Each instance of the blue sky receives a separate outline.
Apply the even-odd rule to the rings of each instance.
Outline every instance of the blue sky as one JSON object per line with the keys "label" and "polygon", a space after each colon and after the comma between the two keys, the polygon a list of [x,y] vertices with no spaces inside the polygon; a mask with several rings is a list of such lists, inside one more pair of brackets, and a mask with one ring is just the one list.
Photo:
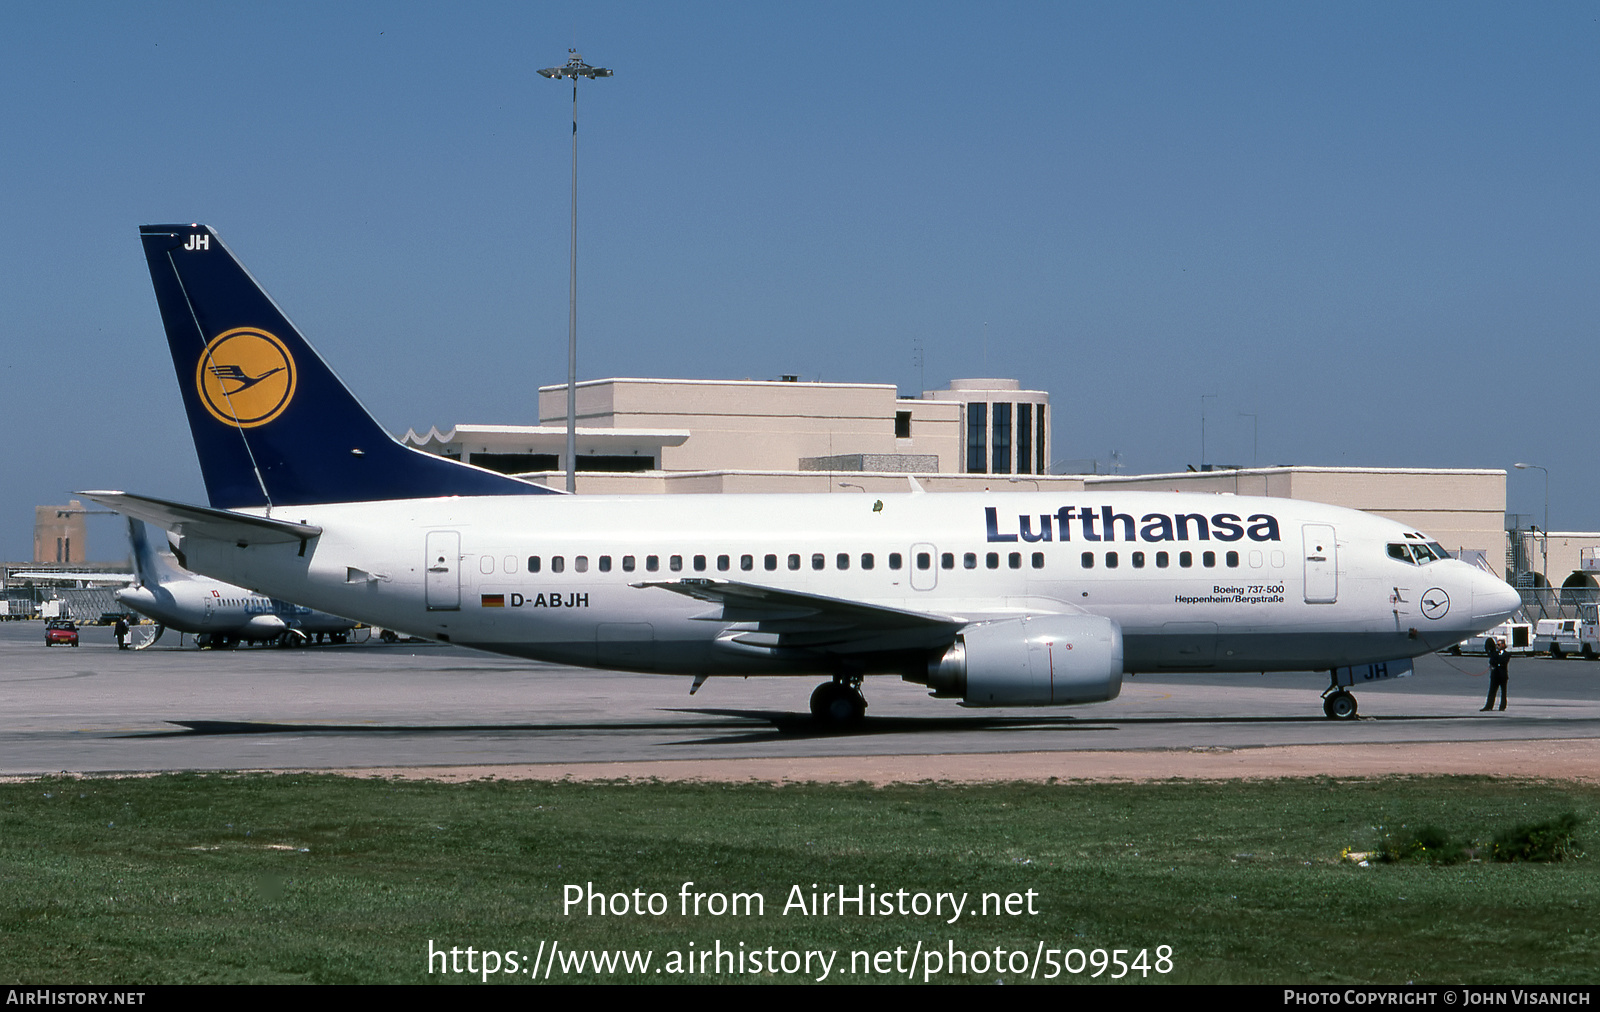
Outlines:
{"label": "blue sky", "polygon": [[[1600,292],[1600,8],[1569,3],[504,4],[68,3],[7,6],[0,19],[4,191],[11,223],[0,246],[1,386],[11,436],[0,450],[0,557],[28,558],[33,504],[63,502],[73,488],[115,487],[204,501],[136,232],[139,223],[180,220],[212,224],[387,428],[533,420],[536,386],[565,379],[570,90],[533,72],[564,61],[568,45],[617,73],[580,93],[580,374],[873,381],[919,389],[912,347],[923,344],[930,387],[956,376],[1013,375],[1052,392],[1056,458],[1106,461],[1115,449],[1126,472],[1171,471],[1199,461],[1202,395],[1211,462],[1508,468],[1519,459],[1549,466],[1552,526],[1600,530],[1600,482],[1591,423]],[[1544,475],[1512,471],[1510,509],[1542,515]],[[116,527],[101,521],[91,534],[95,557],[121,554]]]}

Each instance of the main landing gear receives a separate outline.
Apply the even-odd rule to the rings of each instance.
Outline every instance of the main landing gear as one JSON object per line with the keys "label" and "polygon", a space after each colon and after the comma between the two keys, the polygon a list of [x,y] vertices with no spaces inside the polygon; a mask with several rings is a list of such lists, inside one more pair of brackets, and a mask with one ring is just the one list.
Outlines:
{"label": "main landing gear", "polygon": [[819,685],[810,698],[810,707],[813,717],[819,724],[834,727],[847,727],[857,724],[863,719],[867,704],[860,690],[860,676],[853,678],[837,677],[832,681]]}
{"label": "main landing gear", "polygon": [[1357,701],[1353,694],[1338,685],[1336,680],[1323,692],[1323,707],[1326,718],[1338,720],[1348,720],[1357,718]]}

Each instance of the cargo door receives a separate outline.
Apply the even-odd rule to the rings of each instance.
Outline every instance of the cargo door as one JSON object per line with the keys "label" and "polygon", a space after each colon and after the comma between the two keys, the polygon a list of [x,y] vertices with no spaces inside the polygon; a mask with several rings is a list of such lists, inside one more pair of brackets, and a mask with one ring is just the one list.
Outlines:
{"label": "cargo door", "polygon": [[460,560],[460,532],[446,531],[434,531],[428,533],[426,540],[425,583],[426,606],[429,611],[448,610],[459,610],[460,604],[459,564]]}
{"label": "cargo door", "polygon": [[1304,570],[1304,601],[1309,604],[1322,604],[1335,603],[1337,599],[1337,565],[1335,531],[1331,525],[1309,524],[1303,526]]}

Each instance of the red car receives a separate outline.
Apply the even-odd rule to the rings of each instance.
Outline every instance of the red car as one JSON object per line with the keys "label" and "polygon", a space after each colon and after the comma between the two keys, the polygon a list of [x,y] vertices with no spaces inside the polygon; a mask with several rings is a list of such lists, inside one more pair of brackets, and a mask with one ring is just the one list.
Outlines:
{"label": "red car", "polygon": [[79,633],[76,624],[69,620],[59,619],[48,622],[46,628],[46,646],[65,645],[79,647]]}

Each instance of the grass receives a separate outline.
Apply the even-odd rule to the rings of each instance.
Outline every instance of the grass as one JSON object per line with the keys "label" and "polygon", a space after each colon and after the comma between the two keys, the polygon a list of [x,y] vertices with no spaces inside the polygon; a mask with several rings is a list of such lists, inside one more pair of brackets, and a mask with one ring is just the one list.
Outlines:
{"label": "grass", "polygon": [[[1600,868],[1595,861],[1354,864],[1339,858],[1348,849],[1372,851],[1411,826],[1458,838],[1557,824],[1566,813],[1595,826],[1600,787],[1459,777],[1199,783],[867,787],[485,782],[457,785],[300,775],[210,775],[117,779],[47,779],[0,785],[0,978],[27,983],[476,982],[479,976],[428,974],[427,945],[532,954],[545,939],[569,949],[651,949],[654,961],[644,981],[803,980],[804,974],[657,975],[666,958],[707,947],[838,951],[832,980],[904,979],[847,973],[850,953],[923,949],[1103,950],[1172,948],[1173,970],[1150,981],[1310,983],[1594,983],[1600,971]],[[970,893],[967,913],[953,925],[931,916],[783,915],[792,886],[816,889]],[[663,916],[563,914],[563,887],[591,883],[604,893],[661,893],[670,909]],[[765,916],[681,916],[678,899],[685,880],[704,893],[762,893]],[[1023,896],[1033,889],[1036,914],[974,914],[982,893]],[[1008,970],[940,979],[1027,979]],[[628,979],[590,973],[565,980]]]}

